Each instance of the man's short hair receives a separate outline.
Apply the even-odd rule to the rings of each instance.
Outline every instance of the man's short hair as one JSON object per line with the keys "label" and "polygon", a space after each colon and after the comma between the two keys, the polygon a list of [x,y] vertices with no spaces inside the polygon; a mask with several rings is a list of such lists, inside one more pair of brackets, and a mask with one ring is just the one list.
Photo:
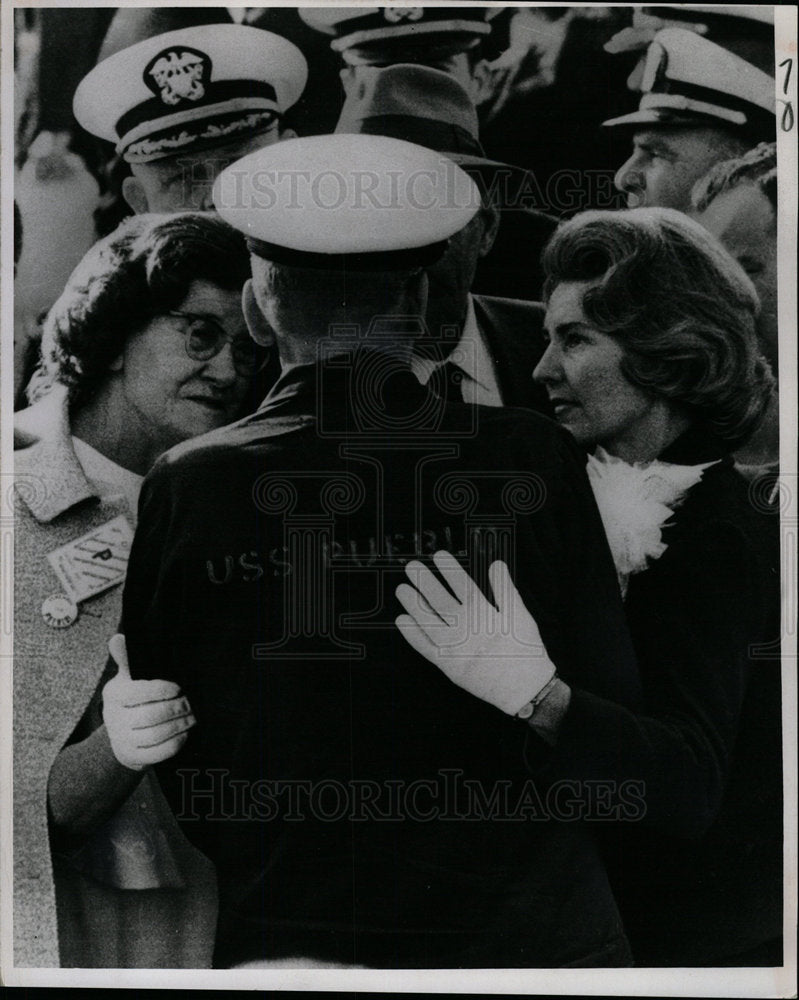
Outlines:
{"label": "man's short hair", "polygon": [[283,328],[299,332],[326,331],[339,324],[354,320],[367,325],[400,309],[407,294],[415,289],[422,273],[422,268],[388,271],[323,270],[302,268],[266,260],[252,256],[253,282],[262,300],[267,298]]}
{"label": "man's short hair", "polygon": [[697,212],[704,211],[713,200],[721,194],[742,184],[747,184],[758,187],[768,197],[776,214],[777,208],[777,171],[776,142],[759,144],[742,156],[717,163],[694,186],[692,193],[692,205]]}

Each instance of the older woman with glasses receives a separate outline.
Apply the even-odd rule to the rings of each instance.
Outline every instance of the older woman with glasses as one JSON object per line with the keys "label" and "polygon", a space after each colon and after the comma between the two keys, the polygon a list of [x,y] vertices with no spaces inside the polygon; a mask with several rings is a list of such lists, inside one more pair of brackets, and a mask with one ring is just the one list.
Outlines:
{"label": "older woman with glasses", "polygon": [[608,835],[607,863],[636,962],[641,965],[781,965],[781,785],[778,514],[768,496],[772,483],[751,487],[736,470],[731,454],[757,429],[774,381],[756,340],[757,295],[745,273],[714,238],[682,213],[655,208],[581,214],[559,228],[545,251],[548,346],[533,375],[548,391],[558,421],[589,454],[587,467],[616,566],[644,690],[644,710],[634,712],[565,683],[546,651],[536,622],[500,561],[490,568],[493,593],[488,600],[453,556],[442,551],[433,558],[445,587],[431,569],[413,561],[398,596],[407,613],[396,620],[408,642],[460,686],[516,715],[529,729],[528,747],[543,776],[570,782],[576,797],[595,794],[592,812]]}
{"label": "older woman with glasses", "polygon": [[[103,688],[102,718],[94,695],[106,666],[109,640],[119,626],[122,587],[141,481],[159,455],[177,443],[225,425],[256,406],[266,353],[250,339],[241,310],[241,290],[250,273],[248,252],[241,236],[212,214],[135,215],[88,252],[47,317],[43,333],[41,366],[29,392],[34,404],[15,415],[15,576],[14,759],[15,957],[17,966],[208,966],[215,919],[215,881],[211,865],[182,839],[147,765],[177,752],[194,720],[178,689],[155,681],[146,691],[124,679],[124,649],[116,652],[122,675]],[[60,760],[82,753],[91,761],[91,779],[78,787],[61,777]],[[143,736],[130,746],[131,731]]]}

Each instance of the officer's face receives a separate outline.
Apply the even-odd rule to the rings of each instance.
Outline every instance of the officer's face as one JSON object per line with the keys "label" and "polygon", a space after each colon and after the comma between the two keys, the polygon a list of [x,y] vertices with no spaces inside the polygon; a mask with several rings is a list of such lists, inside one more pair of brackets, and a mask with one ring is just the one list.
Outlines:
{"label": "officer's face", "polygon": [[[187,324],[181,318],[163,314],[154,318],[140,331],[127,340],[122,354],[116,363],[116,375],[133,431],[150,439],[156,454],[179,442],[232,422],[239,416],[251,379],[236,372],[230,341],[218,353],[206,361],[193,360],[187,354],[184,332]],[[191,283],[188,295],[175,311],[211,318],[225,330],[229,337],[250,339],[241,308],[241,292],[226,290],[206,281],[198,280]]]}
{"label": "officer's face", "polygon": [[602,444],[610,453],[634,461],[640,447],[646,444],[648,420],[653,410],[653,400],[628,381],[622,372],[620,363],[624,353],[623,348],[614,338],[593,328],[585,315],[582,305],[583,294],[594,282],[563,282],[554,289],[548,304],[545,323],[549,344],[532,377],[544,385],[553,404],[557,421],[572,433],[577,442],[586,447]]}
{"label": "officer's face", "polygon": [[705,227],[721,241],[733,257],[737,259],[754,284],[761,302],[761,310],[758,320],[758,332],[763,352],[777,374],[778,346],[777,299],[777,243],[776,216],[770,200],[757,186],[743,184],[717,195],[697,218]]}
{"label": "officer's face", "polygon": [[148,163],[131,165],[133,177],[127,178],[123,184],[124,197],[135,213],[152,212],[170,213],[189,210],[213,210],[211,194],[214,181],[222,170],[241,157],[278,141],[281,135],[276,121],[271,129],[263,133],[210,149],[184,153]]}
{"label": "officer's face", "polygon": [[732,139],[722,129],[708,128],[672,128],[660,127],[636,131],[633,138],[633,153],[616,173],[614,180],[616,188],[627,195],[627,207],[654,206],[668,207],[687,212],[691,206],[690,196],[693,185],[714,164],[743,151],[743,146]]}

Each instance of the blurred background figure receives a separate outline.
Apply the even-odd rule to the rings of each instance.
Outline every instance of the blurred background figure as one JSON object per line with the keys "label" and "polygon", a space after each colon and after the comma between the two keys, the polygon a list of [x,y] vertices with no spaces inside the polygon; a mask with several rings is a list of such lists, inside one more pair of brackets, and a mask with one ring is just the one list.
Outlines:
{"label": "blurred background figure", "polygon": [[508,21],[498,18],[491,36],[487,70],[478,99],[482,141],[493,157],[523,166],[535,176],[535,196],[530,192],[529,206],[563,218],[588,208],[615,208],[622,202],[613,185],[613,176],[621,155],[617,136],[598,127],[603,118],[629,111],[630,97],[625,81],[634,63],[635,56],[615,57],[604,51],[604,44],[631,21],[629,8],[619,7],[510,8]]}
{"label": "blurred background figure", "polygon": [[[695,185],[692,195],[695,216],[702,225],[717,237],[748,274],[757,291],[760,302],[757,331],[762,352],[769,362],[776,378],[779,372],[778,329],[777,167],[775,143],[762,143],[739,158],[721,162]],[[739,462],[751,472],[762,471],[762,466],[775,466],[779,456],[779,410],[776,389],[762,425],[745,447],[736,454]]]}
{"label": "blurred background figure", "polygon": [[21,402],[20,394],[32,372],[32,360],[37,355],[40,336],[40,320],[61,292],[75,266],[96,240],[93,215],[98,204],[100,191],[99,184],[89,171],[83,158],[69,148],[69,132],[40,131],[28,150],[25,163],[17,172],[15,193],[24,232],[15,285],[14,312],[14,335],[15,401]]}
{"label": "blurred background figure", "polygon": [[31,372],[31,361],[38,349],[40,316],[54,303],[74,267],[95,240],[92,216],[99,200],[99,185],[87,166],[85,151],[72,133],[71,95],[80,77],[91,65],[113,11],[63,10],[45,8],[14,11],[15,139],[15,196],[25,237],[18,260],[14,308],[14,401],[25,403],[21,392]]}
{"label": "blurred background figure", "polygon": [[658,33],[667,28],[676,28],[691,32],[735,55],[773,78],[775,72],[774,49],[774,22],[773,9],[769,6],[744,5],[665,4],[632,7],[631,24],[614,34],[603,47],[616,61],[637,60],[627,80],[629,92],[640,93],[649,47]]}
{"label": "blurred background figure", "polygon": [[660,31],[667,28],[679,28],[691,31],[735,54],[770,75],[774,74],[774,22],[773,9],[768,5],[756,5],[654,4],[633,7],[631,25],[614,34],[604,47],[609,54],[634,53],[639,55],[639,59],[628,80],[628,87],[634,91],[640,91],[648,47]]}
{"label": "blurred background figure", "polygon": [[[775,139],[775,125],[773,53],[768,73],[730,49],[707,39],[702,32],[684,27],[667,27],[654,34],[639,69],[632,78],[642,95],[637,111],[604,121],[605,127],[623,128],[632,142],[633,152],[616,173],[615,184],[626,196],[628,208],[644,205],[669,207],[689,211],[691,186],[715,163],[741,154],[758,142]],[[626,51],[617,36],[614,48]]]}
{"label": "blurred background figure", "polygon": [[763,352],[771,364],[774,375],[778,376],[777,281],[777,164],[775,143],[762,143],[742,156],[716,164],[707,175],[698,182],[692,193],[693,208],[698,220],[721,241],[750,277],[760,297],[761,309],[758,319],[758,332]]}

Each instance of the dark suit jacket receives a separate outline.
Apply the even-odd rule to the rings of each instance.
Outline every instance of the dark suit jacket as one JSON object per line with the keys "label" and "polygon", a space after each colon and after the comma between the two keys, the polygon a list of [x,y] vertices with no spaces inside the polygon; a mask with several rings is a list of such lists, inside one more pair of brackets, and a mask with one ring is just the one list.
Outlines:
{"label": "dark suit jacket", "polygon": [[551,418],[553,413],[546,393],[542,387],[533,381],[532,374],[546,348],[543,332],[544,306],[540,303],[504,298],[475,295],[473,300],[477,322],[487,341],[494,364],[504,405],[531,409]]}

